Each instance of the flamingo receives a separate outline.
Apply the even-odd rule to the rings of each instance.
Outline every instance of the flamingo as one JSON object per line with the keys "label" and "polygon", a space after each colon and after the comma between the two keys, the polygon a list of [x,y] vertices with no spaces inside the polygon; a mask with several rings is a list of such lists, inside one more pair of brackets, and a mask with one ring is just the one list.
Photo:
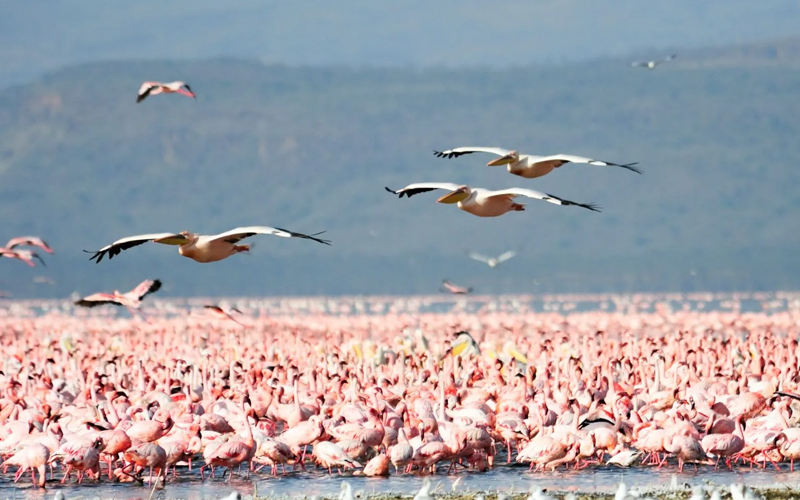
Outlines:
{"label": "flamingo", "polygon": [[126,307],[132,314],[140,308],[142,300],[148,295],[156,292],[160,289],[162,284],[160,280],[144,280],[132,290],[123,294],[116,290],[112,293],[97,293],[81,298],[73,303],[78,306],[91,308],[101,305],[110,304]]}
{"label": "flamingo", "polygon": [[538,156],[520,153],[514,150],[495,147],[460,147],[445,151],[434,151],[434,155],[441,158],[453,158],[468,154],[479,153],[489,153],[500,157],[487,163],[488,167],[507,165],[508,172],[521,177],[531,179],[543,176],[568,163],[588,164],[595,166],[610,166],[623,168],[641,174],[641,169],[634,167],[638,163],[621,164],[597,160],[595,159],[565,154],[560,154],[548,156]]}
{"label": "flamingo", "polygon": [[514,188],[492,191],[487,189],[449,183],[425,182],[411,184],[399,190],[393,190],[388,187],[384,188],[389,192],[398,195],[401,199],[404,195],[409,198],[417,194],[440,189],[450,192],[439,198],[436,202],[446,204],[457,204],[458,208],[466,212],[479,217],[497,217],[513,211],[525,211],[525,205],[513,202],[515,198],[521,196],[546,201],[553,204],[564,206],[577,206],[600,213],[599,207],[593,203],[586,204],[574,202],[551,195],[528,189]]}
{"label": "flamingo", "polygon": [[[8,465],[16,465],[19,467],[15,476],[14,483],[18,482],[23,473],[29,468],[31,471],[31,476],[33,484],[39,487],[44,487],[45,483],[45,467],[50,456],[50,450],[42,444],[35,443],[22,448],[4,462]],[[35,470],[39,472],[39,482],[36,481]]]}
{"label": "flamingo", "polygon": [[22,237],[18,237],[12,238],[6,243],[5,248],[8,249],[13,249],[18,246],[30,246],[37,247],[41,249],[50,254],[54,253],[52,249],[42,238],[31,236],[24,236]]}
{"label": "flamingo", "polygon": [[273,235],[287,238],[292,237],[312,240],[329,246],[331,241],[315,238],[324,232],[307,235],[293,232],[283,229],[264,226],[249,226],[236,228],[226,232],[210,236],[198,235],[185,231],[176,234],[172,233],[159,233],[125,237],[95,252],[83,251],[94,255],[89,259],[99,263],[107,254],[109,260],[124,250],[149,242],[179,246],[179,254],[200,263],[208,263],[223,260],[237,253],[250,251],[250,245],[236,245],[240,240],[259,234]]}
{"label": "flamingo", "polygon": [[149,96],[151,95],[176,93],[190,97],[196,98],[196,96],[187,83],[180,81],[174,81],[169,83],[151,82],[144,82],[140,88],[137,97],[137,103],[141,102]]}
{"label": "flamingo", "polygon": [[235,319],[231,313],[235,312],[239,314],[243,314],[240,310],[234,307],[227,310],[227,311],[220,306],[216,305],[204,305],[203,307],[216,317],[223,320],[229,320],[242,326],[247,326]]}
{"label": "flamingo", "polygon": [[38,260],[44,267],[47,267],[45,263],[37,253],[31,250],[23,249],[12,250],[5,248],[0,248],[0,257],[15,259],[21,260],[31,267],[35,267],[34,259]]}
{"label": "flamingo", "polygon": [[442,282],[442,286],[443,290],[457,295],[464,295],[468,294],[472,292],[472,287],[462,287],[454,284],[448,280],[444,279]]}

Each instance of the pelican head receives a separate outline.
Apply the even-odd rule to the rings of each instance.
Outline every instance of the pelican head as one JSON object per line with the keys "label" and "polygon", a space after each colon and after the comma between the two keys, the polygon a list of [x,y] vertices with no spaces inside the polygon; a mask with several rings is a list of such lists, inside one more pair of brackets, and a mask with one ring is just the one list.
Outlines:
{"label": "pelican head", "polygon": [[517,151],[512,151],[505,155],[489,162],[488,162],[486,166],[500,166],[508,164],[517,161],[519,155]]}
{"label": "pelican head", "polygon": [[464,185],[449,193],[441,197],[437,201],[438,203],[453,204],[460,202],[464,200],[470,196],[471,192],[470,188]]}

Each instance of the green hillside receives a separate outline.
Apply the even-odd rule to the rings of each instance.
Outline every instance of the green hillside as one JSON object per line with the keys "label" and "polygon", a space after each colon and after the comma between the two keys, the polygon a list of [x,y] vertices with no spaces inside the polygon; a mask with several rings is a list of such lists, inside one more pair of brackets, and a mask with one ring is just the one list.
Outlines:
{"label": "green hillside", "polygon": [[[227,59],[181,62],[102,63],[67,68],[31,84],[0,91],[0,238],[29,233],[43,235],[57,251],[43,271],[3,259],[0,288],[24,297],[133,286],[143,277],[160,277],[171,294],[409,293],[435,290],[443,276],[489,292],[536,291],[708,288],[797,288],[800,276],[795,250],[800,242],[800,142],[800,66],[747,57],[739,64],[699,64],[689,56],[652,71],[630,68],[620,60],[578,65],[481,70],[294,68]],[[185,229],[208,233],[254,224],[275,225],[302,232],[327,230],[334,247],[268,237],[254,238],[253,254],[202,266],[175,256],[175,247],[140,247],[99,265],[89,263],[81,249],[93,250],[125,235]],[[435,203],[435,193],[399,200],[383,190],[425,180],[469,183],[487,188],[530,187],[576,201],[600,203],[603,214],[528,200],[528,211],[484,220]],[[480,154],[449,160],[434,158],[432,150],[467,145],[498,145],[536,154],[571,153],[617,162],[640,162],[644,176],[614,168],[568,165],[542,179],[526,180],[484,166],[489,157]],[[188,80],[199,99],[158,95],[136,105],[135,95],[142,80]],[[493,272],[464,257],[469,249],[491,254],[523,246],[521,256]],[[56,286],[34,285],[30,278],[43,273],[55,278]]]}

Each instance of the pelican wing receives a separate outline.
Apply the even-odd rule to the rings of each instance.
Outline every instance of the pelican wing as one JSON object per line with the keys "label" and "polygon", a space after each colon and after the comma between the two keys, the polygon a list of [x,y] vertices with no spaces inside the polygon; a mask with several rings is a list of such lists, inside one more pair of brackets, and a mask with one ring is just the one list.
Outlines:
{"label": "pelican wing", "polygon": [[141,283],[129,293],[141,300],[150,293],[154,293],[160,289],[162,284],[160,280],[156,279],[157,280],[146,280]]}
{"label": "pelican wing", "polygon": [[633,67],[638,67],[647,66],[648,64],[648,62],[640,61],[634,61],[636,62],[632,62],[631,65]]}
{"label": "pelican wing", "polygon": [[633,167],[639,163],[637,162],[626,164],[620,164],[572,155],[562,154],[555,155],[539,158],[537,162],[542,162],[553,161],[560,162],[559,166],[568,163],[582,163],[597,166],[612,166],[624,168],[635,172],[641,174],[643,173],[639,168]]}
{"label": "pelican wing", "polygon": [[492,191],[488,196],[489,198],[499,196],[510,196],[514,197],[521,196],[546,201],[555,204],[565,206],[573,205],[582,207],[593,211],[600,212],[599,206],[591,203],[585,204],[570,201],[551,195],[528,189],[520,188],[511,188],[506,190]]}
{"label": "pelican wing", "polygon": [[312,240],[326,245],[330,245],[330,241],[321,239],[314,237],[324,233],[324,231],[310,235],[289,231],[284,229],[265,226],[250,226],[237,228],[220,234],[208,237],[210,241],[223,240],[229,243],[234,244],[243,239],[259,234],[273,235],[288,238],[292,237]]}
{"label": "pelican wing", "polygon": [[490,258],[476,252],[470,252],[469,255],[470,258],[486,263],[488,263],[490,259]]}
{"label": "pelican wing", "polygon": [[74,302],[75,305],[83,307],[95,307],[100,305],[109,304],[120,305],[117,299],[114,295],[105,293],[97,293],[86,297]]}
{"label": "pelican wing", "polygon": [[453,192],[462,186],[452,183],[424,182],[426,183],[419,183],[411,184],[399,190],[393,190],[387,187],[384,187],[387,191],[398,195],[401,199],[404,195],[410,198],[410,197],[420,193],[441,189]]}
{"label": "pelican wing", "polygon": [[504,253],[497,257],[497,262],[501,263],[508,260],[512,258],[516,255],[516,252],[512,250],[513,251],[508,251]]}
{"label": "pelican wing", "polygon": [[154,233],[123,238],[97,251],[93,252],[84,250],[85,252],[94,254],[89,260],[95,260],[98,264],[107,253],[109,260],[123,251],[136,246],[155,240],[159,243],[174,245],[179,245],[186,241],[185,237],[179,234],[169,233]]}
{"label": "pelican wing", "polygon": [[441,158],[453,158],[468,154],[479,153],[490,153],[502,157],[510,154],[512,150],[496,147],[460,147],[444,151],[434,151],[434,155]]}

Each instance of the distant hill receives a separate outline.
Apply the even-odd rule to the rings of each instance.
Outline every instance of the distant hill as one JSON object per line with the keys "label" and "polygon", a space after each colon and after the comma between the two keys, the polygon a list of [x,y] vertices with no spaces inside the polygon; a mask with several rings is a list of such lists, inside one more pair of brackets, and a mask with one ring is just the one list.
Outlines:
{"label": "distant hill", "polygon": [[[628,67],[626,59],[573,65],[482,70],[295,68],[228,59],[181,62],[113,62],[69,67],[29,84],[0,91],[0,238],[39,233],[57,250],[45,269],[30,269],[16,261],[0,260],[0,288],[20,296],[63,296],[75,290],[126,289],[146,277],[161,277],[165,294],[240,295],[327,293],[403,293],[432,291],[444,277],[482,291],[605,291],[755,288],[797,288],[800,272],[796,257],[800,234],[800,99],[800,66],[753,63],[751,55],[738,65],[688,64],[702,58],[683,53],[681,58],[654,71]],[[209,233],[251,224],[268,224],[306,232],[327,230],[334,247],[268,237],[254,238],[253,254],[203,266],[175,256],[175,247],[137,248],[96,266],[81,249],[94,250],[124,235],[185,229]],[[600,203],[603,214],[529,200],[527,211],[484,220],[435,203],[434,192],[400,200],[383,190],[425,180],[462,182],[490,188],[526,186],[577,201]],[[618,162],[640,161],[644,176],[615,168],[568,165],[539,180],[527,180],[484,166],[490,157],[475,155],[449,160],[435,158],[431,151],[465,145],[497,145],[542,154],[565,152]],[[144,79],[188,80],[199,97],[156,96],[136,105],[135,93]],[[522,247],[520,256],[494,271],[464,256],[469,249],[491,254]],[[31,283],[33,275],[51,275],[56,286]]]}

